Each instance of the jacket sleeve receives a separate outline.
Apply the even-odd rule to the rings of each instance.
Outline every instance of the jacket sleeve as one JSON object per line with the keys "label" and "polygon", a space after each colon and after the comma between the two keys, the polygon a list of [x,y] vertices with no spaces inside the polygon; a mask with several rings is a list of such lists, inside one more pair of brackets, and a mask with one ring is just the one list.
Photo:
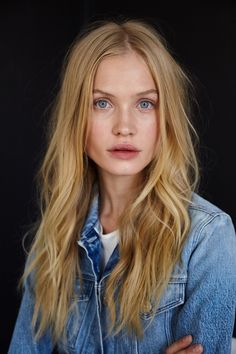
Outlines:
{"label": "jacket sleeve", "polygon": [[28,278],[25,284],[24,292],[19,311],[14,330],[9,349],[8,354],[34,354],[38,353],[43,354],[47,354],[52,353],[52,344],[49,332],[47,332],[37,341],[35,341],[34,336],[34,332],[31,325],[32,318],[33,314],[34,302],[34,296],[30,281]]}
{"label": "jacket sleeve", "polygon": [[222,212],[208,217],[201,226],[201,228],[196,235],[194,241],[188,267],[188,278],[185,295],[186,301],[174,321],[174,340],[188,334],[192,334],[194,343],[201,343],[204,348],[204,354],[230,354],[231,343],[235,317],[236,301],[236,240],[235,231],[231,220],[229,216]]}

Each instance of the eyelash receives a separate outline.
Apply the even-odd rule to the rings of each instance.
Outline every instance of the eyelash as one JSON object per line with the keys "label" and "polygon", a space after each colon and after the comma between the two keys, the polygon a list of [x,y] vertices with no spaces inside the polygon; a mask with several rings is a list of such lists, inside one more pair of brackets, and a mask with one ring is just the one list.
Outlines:
{"label": "eyelash", "polygon": [[[146,111],[151,109],[155,107],[155,103],[153,101],[145,99],[143,99],[137,104],[139,105],[144,102],[149,103],[147,104],[151,104],[151,107],[149,108],[143,108],[143,109],[140,107],[141,110]],[[100,102],[105,102],[110,105],[111,105],[107,99],[100,99],[102,98],[95,100],[94,103],[94,107],[102,110],[104,110],[108,107],[106,107],[103,108],[96,105]]]}

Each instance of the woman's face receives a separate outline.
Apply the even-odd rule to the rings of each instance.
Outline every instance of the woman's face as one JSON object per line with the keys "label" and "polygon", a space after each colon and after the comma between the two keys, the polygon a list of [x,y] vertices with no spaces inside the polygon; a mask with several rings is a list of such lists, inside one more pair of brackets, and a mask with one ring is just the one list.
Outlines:
{"label": "woman's face", "polygon": [[94,161],[97,166],[100,176],[136,176],[141,173],[146,166],[150,163],[154,156],[158,138],[158,95],[156,87],[148,68],[142,57],[132,51],[125,54],[117,56],[108,57],[102,60],[97,70],[94,82],[93,93],[93,103],[89,120],[88,138],[87,142],[86,151],[89,157]]}

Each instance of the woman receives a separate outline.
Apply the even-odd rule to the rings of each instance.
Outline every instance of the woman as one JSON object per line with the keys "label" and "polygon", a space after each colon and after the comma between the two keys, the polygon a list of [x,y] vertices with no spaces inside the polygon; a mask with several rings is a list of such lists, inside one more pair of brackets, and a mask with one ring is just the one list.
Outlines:
{"label": "woman", "polygon": [[236,281],[236,242],[234,229],[230,217],[195,193],[198,180],[198,165],[194,150],[194,131],[189,118],[189,79],[167,50],[163,40],[153,28],[142,22],[131,20],[120,23],[108,22],[93,26],[75,42],[67,58],[61,88],[54,110],[48,149],[40,171],[41,205],[42,213],[40,223],[28,259],[23,278],[25,291],[10,347],[9,353],[50,353],[54,345],[60,353],[185,353],[196,352],[229,354],[234,321]]}

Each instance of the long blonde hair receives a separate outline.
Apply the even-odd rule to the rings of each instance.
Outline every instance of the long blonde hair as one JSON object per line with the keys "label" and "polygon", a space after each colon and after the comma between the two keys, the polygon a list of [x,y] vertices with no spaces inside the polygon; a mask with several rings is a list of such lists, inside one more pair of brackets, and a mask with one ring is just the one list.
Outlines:
{"label": "long blonde hair", "polygon": [[[149,68],[159,93],[160,131],[157,154],[145,171],[145,182],[140,192],[126,208],[120,219],[119,226],[121,238],[119,244],[120,259],[109,277],[106,288],[106,298],[111,320],[111,328],[117,332],[125,328],[133,329],[138,335],[143,334],[139,314],[150,306],[156,307],[170,278],[174,265],[180,260],[182,248],[190,226],[188,211],[192,191],[196,188],[198,180],[198,166],[193,144],[195,133],[189,118],[189,79],[169,52],[163,39],[155,30],[145,22],[134,20],[119,22],[111,21],[100,23],[92,27],[75,41],[66,58],[60,91],[54,106],[51,122],[48,148],[39,173],[39,185],[41,193],[41,219],[30,252],[23,279],[26,280],[32,274],[35,303],[32,324],[38,323],[36,337],[40,337],[47,328],[51,329],[55,343],[64,332],[68,314],[73,304],[74,286],[80,272],[77,242],[91,201],[93,186],[96,181],[96,168],[86,157],[85,148],[94,77],[99,64],[104,57],[123,54],[131,49],[143,57]],[[116,306],[117,300],[119,304],[119,314]],[[116,284],[122,284],[118,289]]]}

